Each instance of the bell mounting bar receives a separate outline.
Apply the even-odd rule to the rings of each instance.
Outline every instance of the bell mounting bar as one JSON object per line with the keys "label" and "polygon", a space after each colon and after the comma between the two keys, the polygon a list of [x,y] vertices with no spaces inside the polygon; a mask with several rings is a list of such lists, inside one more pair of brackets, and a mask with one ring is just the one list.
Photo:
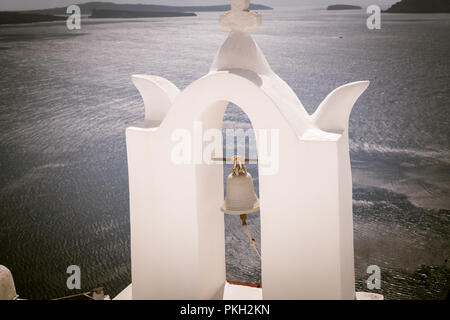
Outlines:
{"label": "bell mounting bar", "polygon": [[235,155],[231,158],[224,158],[226,157],[218,158],[211,158],[212,161],[219,161],[232,162],[230,161],[236,162],[240,161],[241,162],[258,162],[258,159],[247,158],[243,158],[245,157]]}

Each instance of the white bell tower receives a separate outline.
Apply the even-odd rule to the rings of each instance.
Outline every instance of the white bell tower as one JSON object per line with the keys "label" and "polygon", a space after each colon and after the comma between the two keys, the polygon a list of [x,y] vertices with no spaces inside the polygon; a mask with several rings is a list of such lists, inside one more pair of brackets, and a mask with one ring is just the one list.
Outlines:
{"label": "white bell tower", "polygon": [[368,81],[351,83],[335,89],[322,103],[313,115],[308,114],[291,88],[273,72],[250,32],[261,24],[261,15],[249,10],[249,0],[231,0],[231,10],[220,17],[220,25],[229,30],[229,35],[217,54],[209,73],[181,91],[168,80],[156,76],[134,75],[133,81],[142,95],[145,106],[145,120],[143,124],[128,128],[126,133],[129,175],[131,232],[132,284],[132,299],[222,299],[225,283],[225,263],[224,216],[220,209],[224,200],[223,165],[206,160],[194,150],[182,164],[173,162],[174,132],[185,132],[195,138],[196,124],[201,123],[204,131],[211,128],[221,129],[223,114],[229,101],[239,106],[247,113],[255,129],[279,130],[278,170],[272,172],[266,168],[264,161],[259,160],[260,183],[262,299],[355,299],[353,240],[352,189],[348,134],[348,119],[354,103],[369,85]]}

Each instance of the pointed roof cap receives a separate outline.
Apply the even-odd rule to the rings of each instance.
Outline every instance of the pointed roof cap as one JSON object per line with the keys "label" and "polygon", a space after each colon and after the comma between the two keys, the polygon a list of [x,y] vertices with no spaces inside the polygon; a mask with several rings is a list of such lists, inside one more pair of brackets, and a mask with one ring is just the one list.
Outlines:
{"label": "pointed roof cap", "polygon": [[211,72],[224,70],[239,69],[252,71],[258,74],[271,74],[272,71],[263,54],[258,46],[251,36],[249,32],[261,25],[261,14],[249,10],[250,4],[250,0],[231,0],[231,10],[221,15],[219,21],[220,25],[231,32],[217,54],[211,68]]}
{"label": "pointed roof cap", "polygon": [[230,31],[249,31],[255,29],[261,25],[261,16],[258,12],[249,11],[250,4],[250,0],[231,0],[231,10],[221,15],[219,22],[222,27]]}

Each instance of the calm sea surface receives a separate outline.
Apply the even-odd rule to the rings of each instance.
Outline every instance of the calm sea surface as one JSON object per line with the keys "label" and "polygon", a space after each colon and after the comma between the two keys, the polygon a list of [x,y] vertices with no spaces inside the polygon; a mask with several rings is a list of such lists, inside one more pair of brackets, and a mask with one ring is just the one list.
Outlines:
{"label": "calm sea surface", "polygon": [[[182,89],[207,72],[215,53],[228,34],[217,26],[218,13],[202,13],[197,17],[162,19],[114,20],[83,20],[81,31],[68,31],[63,23],[46,23],[0,28],[0,263],[12,269],[18,293],[24,298],[54,298],[73,293],[66,289],[66,268],[74,263],[82,268],[82,292],[102,285],[113,297],[131,282],[130,263],[130,233],[125,128],[141,121],[144,115],[143,102],[130,80],[131,74],[153,74],[165,77]],[[366,17],[362,12],[290,11],[263,12],[263,26],[253,34],[272,67],[295,91],[309,112],[313,112],[326,95],[339,85],[358,80],[371,80],[370,87],[357,102],[350,120],[351,151],[354,187],[354,218],[356,285],[358,290],[366,290],[367,269],[368,265],[379,265],[382,273],[381,293],[388,299],[441,299],[447,297],[450,280],[450,147],[450,39],[450,15],[383,15],[381,31],[369,31],[365,26]],[[240,226],[239,217],[226,217],[226,240],[227,276],[229,280],[259,282],[261,266]],[[224,128],[249,128],[250,124],[245,114],[237,107],[229,106],[224,121]],[[259,241],[259,216],[249,217],[250,230]],[[249,167],[258,188],[258,176],[255,165]]]}

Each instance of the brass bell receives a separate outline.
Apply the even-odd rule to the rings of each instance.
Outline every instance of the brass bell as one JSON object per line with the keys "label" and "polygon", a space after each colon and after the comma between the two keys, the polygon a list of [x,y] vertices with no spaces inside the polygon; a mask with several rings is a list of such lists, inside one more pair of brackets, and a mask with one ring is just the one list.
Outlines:
{"label": "brass bell", "polygon": [[238,215],[246,214],[258,211],[260,208],[259,201],[255,193],[252,176],[247,171],[241,157],[237,156],[233,156],[234,163],[232,173],[227,177],[226,191],[226,195],[224,203],[220,209],[225,213],[229,214]]}

